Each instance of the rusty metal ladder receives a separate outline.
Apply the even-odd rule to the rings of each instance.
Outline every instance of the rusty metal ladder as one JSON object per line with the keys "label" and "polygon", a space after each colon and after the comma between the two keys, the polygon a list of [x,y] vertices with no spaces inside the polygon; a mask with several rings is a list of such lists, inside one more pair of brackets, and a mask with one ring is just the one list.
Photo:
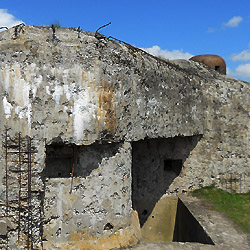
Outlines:
{"label": "rusty metal ladder", "polygon": [[[5,216],[10,218],[11,222],[17,226],[18,233],[17,242],[18,246],[21,246],[27,249],[33,249],[32,217],[32,189],[32,164],[35,162],[32,162],[32,156],[34,152],[32,150],[31,143],[32,139],[28,136],[24,137],[21,136],[21,133],[16,134],[14,138],[11,138],[8,134],[8,130],[6,127],[5,136],[4,148],[5,154],[5,190],[6,188],[5,197]],[[7,236],[7,244],[8,242],[8,234]]]}

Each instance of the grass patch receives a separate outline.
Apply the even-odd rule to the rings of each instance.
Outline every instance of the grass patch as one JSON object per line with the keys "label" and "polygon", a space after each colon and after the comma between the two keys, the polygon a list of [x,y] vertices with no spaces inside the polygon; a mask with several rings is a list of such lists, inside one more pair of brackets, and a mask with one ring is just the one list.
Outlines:
{"label": "grass patch", "polygon": [[215,186],[210,186],[199,189],[192,192],[192,195],[199,198],[203,198],[211,204],[211,208],[217,211],[223,212],[225,214],[230,218],[241,228],[250,235],[250,193],[243,194],[229,193],[220,189],[215,188]]}

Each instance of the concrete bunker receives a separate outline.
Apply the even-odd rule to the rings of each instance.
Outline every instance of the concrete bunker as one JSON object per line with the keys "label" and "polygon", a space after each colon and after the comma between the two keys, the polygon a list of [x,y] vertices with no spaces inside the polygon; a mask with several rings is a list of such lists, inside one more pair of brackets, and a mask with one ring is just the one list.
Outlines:
{"label": "concrete bunker", "polygon": [[198,55],[190,58],[190,60],[203,63],[204,64],[208,66],[218,72],[222,74],[226,75],[226,64],[223,58],[217,55],[203,54],[205,55]]}
{"label": "concrete bunker", "polygon": [[[183,61],[177,64],[154,57],[126,43],[98,37],[93,33],[64,28],[56,29],[56,40],[50,27],[38,27],[26,25],[12,28],[1,33],[0,42],[2,59],[0,76],[2,92],[1,105],[2,121],[1,125],[0,192],[1,203],[0,212],[3,228],[4,239],[0,237],[0,248],[8,248],[15,249],[33,245],[33,249],[63,249],[72,247],[74,249],[103,249],[104,244],[107,249],[129,246],[138,243],[140,228],[136,214],[132,211],[131,186],[132,181],[131,172],[133,167],[133,206],[139,213],[141,225],[146,225],[159,200],[166,193],[184,192],[196,187],[215,182],[219,187],[223,186],[221,176],[227,183],[229,171],[245,173],[246,177],[240,188],[241,192],[247,192],[249,188],[249,139],[244,135],[249,133],[249,86],[235,79],[228,78],[192,61]],[[198,136],[184,137],[178,136],[203,134],[203,138],[189,157],[188,155],[199,139]],[[212,68],[219,70],[226,66],[212,60]],[[13,41],[13,34],[17,28],[23,31]],[[141,140],[133,143],[133,165],[131,142]],[[10,223],[14,227],[7,230]],[[12,148],[13,143],[20,146]]]}
{"label": "concrete bunker", "polygon": [[132,143],[132,199],[133,209],[137,210],[141,227],[144,224],[151,213],[155,205],[159,200],[167,191],[174,179],[181,173],[185,160],[202,136],[198,135],[196,136],[182,137],[150,139],[141,140]]}

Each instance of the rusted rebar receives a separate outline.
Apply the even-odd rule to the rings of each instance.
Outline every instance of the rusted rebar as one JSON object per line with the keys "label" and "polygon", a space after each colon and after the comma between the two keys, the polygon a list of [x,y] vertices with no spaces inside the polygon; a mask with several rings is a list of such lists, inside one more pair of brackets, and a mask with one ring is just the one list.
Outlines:
{"label": "rusted rebar", "polygon": [[108,23],[100,27],[96,30],[95,34],[97,34],[99,30],[111,24],[111,22]]}
{"label": "rusted rebar", "polygon": [[28,248],[29,250],[31,246],[31,250],[33,250],[33,243],[32,226],[32,217],[31,208],[32,204],[31,203],[32,199],[31,194],[31,160],[31,139],[32,138],[28,137],[28,143],[27,147],[28,151],[28,238],[27,242],[28,240]]}
{"label": "rusted rebar", "polygon": [[5,130],[5,174],[6,180],[5,182],[6,186],[5,184],[6,188],[6,215],[7,217],[9,212],[8,209],[8,204],[9,206],[8,201],[8,158],[7,143],[7,127]]}
{"label": "rusted rebar", "polygon": [[80,25],[77,29],[78,34],[78,38],[81,38],[80,35],[81,30]]}
{"label": "rusted rebar", "polygon": [[18,246],[20,241],[21,224],[21,185],[22,187],[21,180],[22,175],[21,168],[21,133],[19,133],[18,136],[18,149],[19,147],[18,159],[19,163],[18,161],[19,178],[18,176],[19,189],[18,206]]}
{"label": "rusted rebar", "polygon": [[55,37],[56,39],[55,32],[55,26],[52,24],[51,26],[53,33],[52,37],[54,41]]}
{"label": "rusted rebar", "polygon": [[[6,200],[4,203],[0,203],[0,207],[5,207],[5,212],[4,217],[11,217],[11,221],[17,225],[18,235],[18,239],[17,240],[18,246],[23,247],[22,242],[23,236],[25,235],[26,246],[25,249],[33,249],[34,240],[33,237],[33,232],[32,191],[32,179],[33,175],[32,170],[32,166],[38,162],[32,162],[32,156],[36,149],[32,145],[32,139],[28,137],[23,138],[19,132],[15,137],[10,137],[6,126],[5,135],[5,140],[3,144],[5,155],[5,172]],[[17,182],[10,182],[10,173],[16,178]],[[42,214],[40,216],[42,219]],[[11,191],[11,196],[10,193],[10,189]],[[7,237],[8,239],[8,232]]]}

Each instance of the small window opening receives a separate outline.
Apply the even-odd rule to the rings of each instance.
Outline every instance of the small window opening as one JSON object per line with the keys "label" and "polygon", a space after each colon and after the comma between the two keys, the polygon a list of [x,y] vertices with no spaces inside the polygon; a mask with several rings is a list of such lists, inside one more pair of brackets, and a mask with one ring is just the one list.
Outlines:
{"label": "small window opening", "polygon": [[55,144],[53,145],[47,145],[46,148],[46,161],[45,176],[49,178],[67,178],[71,177],[72,168],[74,161],[74,150],[72,146],[70,145],[62,145]]}
{"label": "small window opening", "polygon": [[182,159],[172,160],[174,159],[167,159],[165,160],[164,161],[164,171],[169,171],[167,172],[171,171],[175,173],[177,175],[179,175],[181,171],[183,163],[182,164]]}
{"label": "small window opening", "polygon": [[215,70],[218,71],[220,71],[220,66],[215,66]]}

